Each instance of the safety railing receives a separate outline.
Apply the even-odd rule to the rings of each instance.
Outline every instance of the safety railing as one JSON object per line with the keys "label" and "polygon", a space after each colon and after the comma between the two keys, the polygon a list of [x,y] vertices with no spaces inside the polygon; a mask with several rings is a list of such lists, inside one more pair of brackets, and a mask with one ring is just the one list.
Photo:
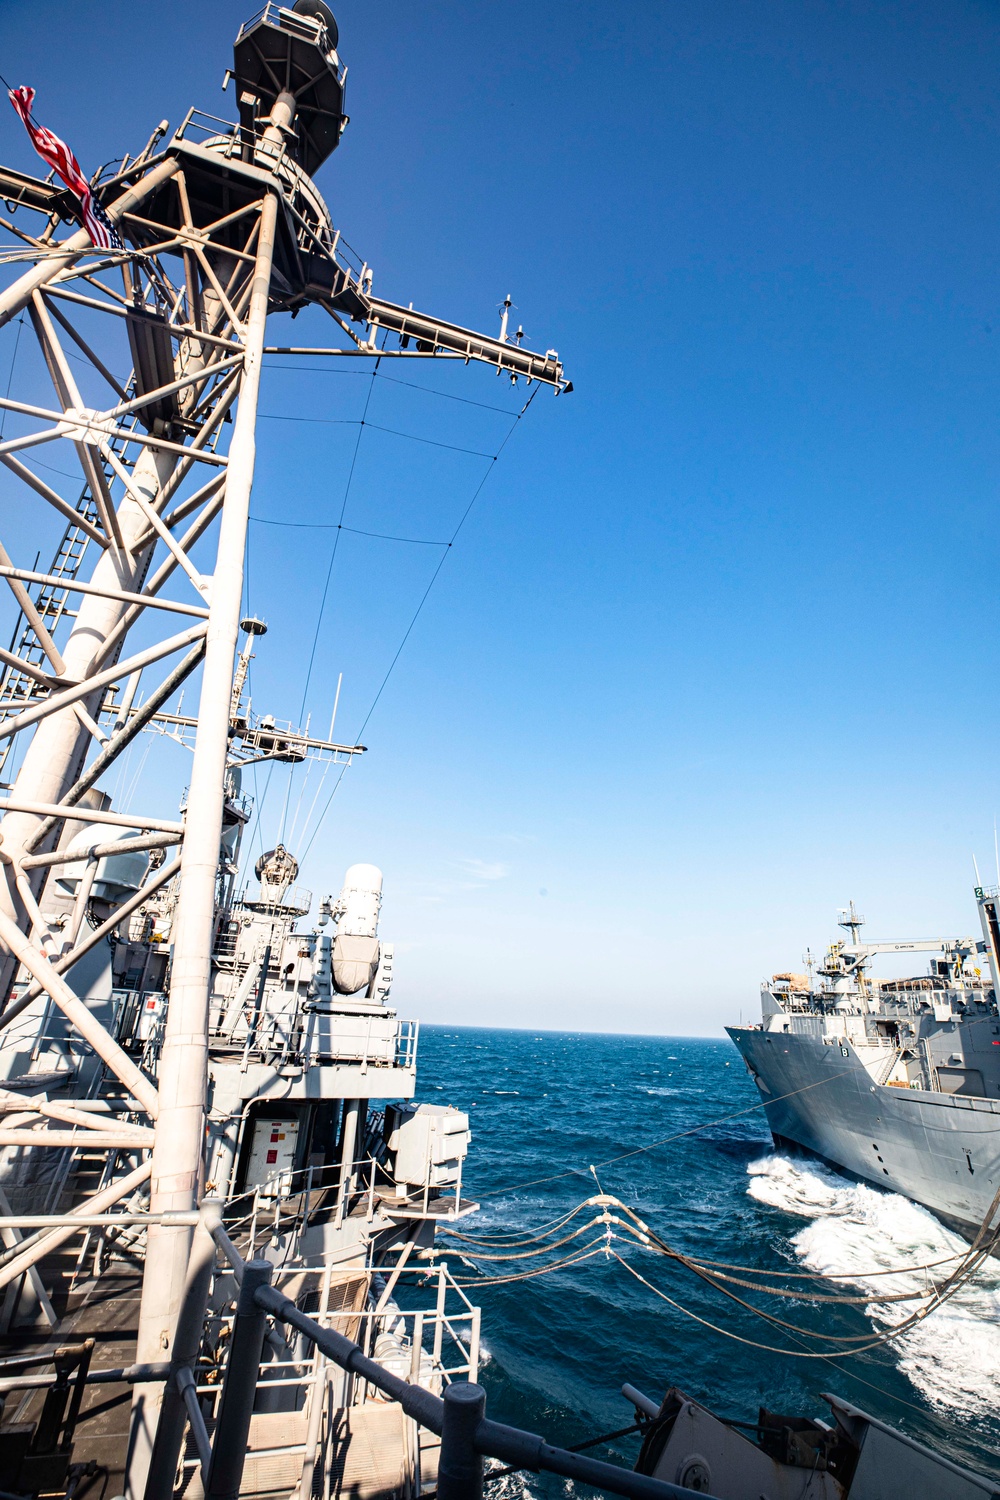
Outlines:
{"label": "safety railing", "polygon": [[209,1435],[194,1375],[186,1364],[177,1371],[174,1388],[182,1393],[207,1500],[231,1500],[239,1494],[259,1379],[268,1318],[297,1332],[322,1358],[396,1403],[414,1423],[440,1437],[437,1500],[482,1500],[485,1458],[490,1457],[519,1470],[544,1471],[636,1500],[690,1500],[697,1492],[546,1443],[544,1437],[490,1420],[485,1414],[486,1392],[473,1381],[453,1381],[440,1396],[415,1381],[402,1378],[366,1354],[359,1344],[302,1311],[272,1283],[273,1268],[267,1260],[242,1260],[222,1226],[206,1225],[239,1281],[239,1292],[213,1436]]}
{"label": "safety railing", "polygon": [[234,1242],[241,1247],[245,1258],[252,1258],[259,1245],[285,1238],[296,1238],[310,1223],[320,1219],[335,1209],[344,1174],[339,1162],[287,1171],[280,1171],[237,1196],[227,1196],[226,1219],[227,1231]]}
{"label": "safety railing", "polygon": [[311,1225],[360,1213],[371,1223],[377,1207],[398,1219],[451,1219],[470,1207],[461,1200],[461,1163],[453,1181],[430,1187],[429,1180],[407,1192],[398,1191],[385,1162],[366,1150],[345,1168],[343,1164],[312,1165],[291,1171],[283,1170],[227,1202],[227,1232],[248,1259],[265,1246],[285,1246],[283,1259],[300,1254],[301,1239]]}
{"label": "safety railing", "polygon": [[[309,1065],[325,1061],[358,1065],[363,1075],[371,1068],[415,1069],[419,1037],[419,1021],[399,1018],[387,1010],[366,1014],[336,1010],[336,1003],[319,1003],[295,992],[272,987],[266,990],[258,1013],[256,979],[245,997],[242,1013],[230,1020],[230,1001],[216,1006],[210,1036],[212,1050],[296,1057]],[[217,958],[233,960],[238,932],[220,932],[214,950]]]}
{"label": "safety railing", "polygon": [[[470,1303],[443,1264],[431,1270],[386,1267],[383,1271],[340,1272],[340,1287],[330,1266],[313,1273],[320,1309],[312,1315],[317,1325],[352,1339],[367,1355],[378,1354],[380,1365],[408,1382],[440,1395],[454,1380],[475,1380],[478,1370],[480,1310]],[[258,1390],[268,1409],[290,1413],[279,1449],[254,1449],[255,1458],[298,1455],[309,1470],[328,1457],[337,1411],[363,1406],[373,1393],[366,1382],[334,1371],[322,1351],[311,1345],[311,1353],[297,1356],[271,1335],[272,1356],[277,1348],[280,1357],[268,1359]],[[207,1432],[220,1421],[224,1388],[204,1367],[192,1372],[193,1387]],[[402,1310],[392,1298],[400,1277],[428,1281],[436,1292],[434,1307]],[[366,1306],[330,1306],[334,1297],[346,1289],[359,1292],[368,1301]],[[187,1470],[201,1465],[204,1445],[194,1432],[193,1452],[181,1460]],[[245,1262],[233,1262],[239,1279]],[[286,1273],[300,1281],[301,1269]]]}
{"label": "safety railing", "polygon": [[174,139],[193,139],[197,141],[212,139],[219,142],[221,138],[232,138],[233,144],[232,154],[237,154],[240,148],[239,135],[239,124],[192,107],[188,111],[174,135]]}
{"label": "safety railing", "polygon": [[236,46],[243,37],[261,23],[286,31],[293,29],[310,40],[325,40],[330,49],[330,55],[336,59],[338,68],[338,79],[342,86],[347,76],[347,68],[340,62],[324,24],[318,15],[314,18],[307,14],[298,14],[269,0],[266,4],[242,25],[236,40]]}

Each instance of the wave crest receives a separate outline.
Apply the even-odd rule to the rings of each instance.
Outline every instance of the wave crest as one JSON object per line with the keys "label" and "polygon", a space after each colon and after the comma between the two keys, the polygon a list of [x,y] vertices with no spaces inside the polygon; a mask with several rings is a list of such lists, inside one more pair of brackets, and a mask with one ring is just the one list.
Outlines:
{"label": "wave crest", "polygon": [[[967,1249],[966,1242],[943,1226],[930,1212],[903,1197],[844,1179],[820,1164],[773,1155],[749,1164],[748,1194],[758,1201],[810,1222],[790,1237],[790,1246],[803,1266],[820,1274],[839,1277],[837,1284],[873,1294],[864,1311],[880,1331],[899,1322],[915,1304],[879,1302],[879,1295],[924,1290],[950,1272]],[[979,1416],[994,1413],[1000,1381],[1000,1264],[990,1260],[949,1300],[893,1343],[900,1370],[933,1406],[941,1411]],[[922,1267],[947,1259],[947,1263],[928,1270],[907,1269],[893,1275],[873,1274],[902,1268]]]}

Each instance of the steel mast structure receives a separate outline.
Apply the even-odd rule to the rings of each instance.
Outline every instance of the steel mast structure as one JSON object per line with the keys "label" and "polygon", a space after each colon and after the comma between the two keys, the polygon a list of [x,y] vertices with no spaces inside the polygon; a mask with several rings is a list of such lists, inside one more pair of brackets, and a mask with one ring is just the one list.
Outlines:
{"label": "steel mast structure", "polygon": [[[83,227],[58,240],[59,225],[81,217],[73,195],[48,182],[0,167],[5,226],[22,244],[0,302],[0,329],[37,343],[53,394],[19,399],[23,353],[1,408],[9,435],[0,444],[0,462],[19,485],[18,503],[52,507],[67,525],[50,569],[16,562],[0,543],[0,569],[21,614],[11,649],[1,648],[0,733],[6,775],[0,795],[0,1029],[38,1000],[60,1012],[115,1093],[111,1117],[25,1099],[16,1125],[0,1128],[0,1145],[68,1151],[84,1127],[94,1149],[132,1152],[132,1169],[112,1174],[83,1210],[105,1212],[149,1180],[149,1210],[137,1361],[169,1360],[190,1256],[191,1214],[203,1190],[209,985],[225,858],[223,831],[239,812],[228,778],[234,742],[251,733],[233,690],[261,372],[269,316],[315,305],[329,315],[336,344],[307,351],[345,359],[430,357],[481,361],[512,377],[568,390],[556,352],[532,353],[505,333],[495,339],[375,296],[370,269],[347,252],[311,176],[337,146],[347,121],[336,23],[322,0],[299,0],[291,10],[268,4],[237,36],[232,73],[241,120],[233,126],[191,110],[174,135],[160,124],[144,149],[95,188],[127,248],[97,253]],[[73,986],[73,968],[121,920],[174,878],[179,888],[163,1044],[154,1070],[140,1066]],[[202,679],[189,790],[182,818],[115,812],[97,784],[142,731],[169,722],[168,701],[196,670]],[[150,870],[140,891],[95,929],[87,923],[87,893],[108,851],[164,851],[178,846],[179,859]],[[137,1391],[130,1494],[141,1494],[157,1420],[160,1387]],[[1,1289],[75,1232],[71,1213],[65,1223],[30,1236],[0,1266]],[[70,499],[53,486],[37,451],[55,441],[79,463],[83,488]],[[85,866],[72,912],[53,924],[46,895],[59,870],[82,859]],[[81,851],[71,834],[91,824],[107,830]],[[330,756],[350,758],[362,748],[312,741]],[[217,539],[212,573],[196,562],[214,533]]]}

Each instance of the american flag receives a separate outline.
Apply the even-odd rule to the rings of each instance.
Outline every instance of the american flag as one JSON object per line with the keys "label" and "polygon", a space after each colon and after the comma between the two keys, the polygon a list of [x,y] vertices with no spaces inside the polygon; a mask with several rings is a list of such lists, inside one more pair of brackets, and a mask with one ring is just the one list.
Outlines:
{"label": "american flag", "polygon": [[9,91],[9,99],[25,126],[35,149],[80,201],[82,221],[95,248],[106,250],[125,250],[124,242],[102,206],[92,192],[75,156],[66,143],[49,130],[35,123],[31,112],[36,90],[23,86]]}

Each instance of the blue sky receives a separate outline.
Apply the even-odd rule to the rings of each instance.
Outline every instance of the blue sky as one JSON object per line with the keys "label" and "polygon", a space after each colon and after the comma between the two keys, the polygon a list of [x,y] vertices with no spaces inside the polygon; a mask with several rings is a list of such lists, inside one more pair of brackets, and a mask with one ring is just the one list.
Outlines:
{"label": "blue sky", "polygon": [[[315,890],[337,889],[347,864],[370,859],[386,871],[383,933],[397,942],[397,1004],[432,1021],[708,1034],[755,1010],[758,979],[835,936],[834,909],[854,897],[876,938],[970,930],[973,852],[991,873],[997,794],[997,101],[1000,19],[996,5],[964,3],[563,3],[342,0],[337,9],[352,124],[317,180],[345,237],[374,266],[376,291],[468,324],[493,330],[506,292],[534,347],[557,347],[576,389],[564,399],[540,392],[496,463],[452,448],[494,454],[524,396],[483,370],[407,364],[384,373],[484,404],[474,407],[380,379],[273,365],[265,379],[247,601],[272,626],[253,666],[255,707],[297,719],[334,533],[261,524],[337,522],[365,400],[371,398],[344,519],[357,528],[434,541],[449,535],[487,469],[492,469],[364,732],[370,752],[343,781],[303,871]],[[243,7],[181,0],[159,14],[120,4],[38,7],[3,0],[2,70],[12,84],[33,83],[38,118],[69,138],[86,167],[142,144],[161,115],[176,125],[191,103],[230,117],[234,98],[219,91]],[[350,740],[362,724],[442,549],[342,535],[305,706],[326,727],[338,673],[345,674],[337,731]],[[14,111],[0,119],[0,148],[13,166],[36,169]],[[275,834],[285,797],[285,772],[273,773],[259,837]],[[324,329],[307,314],[273,335],[307,343]],[[287,805],[305,815],[316,790],[296,773]],[[157,744],[150,763],[184,774],[183,751]],[[432,449],[376,430],[376,423],[452,446]]]}

